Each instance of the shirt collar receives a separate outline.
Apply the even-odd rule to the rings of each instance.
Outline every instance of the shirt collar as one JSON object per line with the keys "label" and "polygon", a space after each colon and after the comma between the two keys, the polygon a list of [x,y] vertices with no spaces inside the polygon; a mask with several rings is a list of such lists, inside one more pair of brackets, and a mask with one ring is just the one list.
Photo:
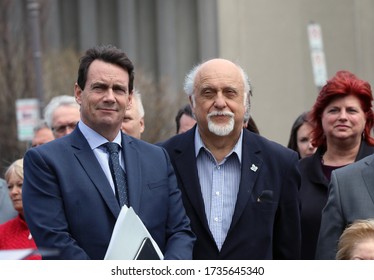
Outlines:
{"label": "shirt collar", "polygon": [[[108,142],[108,140],[104,137],[83,123],[83,121],[79,121],[78,126],[80,130],[84,136],[87,140],[92,150]],[[122,147],[121,142],[121,131],[119,131],[116,137],[112,142],[114,142],[118,144]]]}
{"label": "shirt collar", "polygon": [[[195,130],[194,142],[195,144],[195,156],[197,157],[202,147],[203,148],[207,150],[208,150],[203,142],[198,129],[198,125]],[[242,128],[240,135],[240,136],[237,142],[232,150],[228,155],[231,155],[232,153],[236,153],[240,163],[241,163],[242,151],[242,142],[243,134],[243,130]]]}

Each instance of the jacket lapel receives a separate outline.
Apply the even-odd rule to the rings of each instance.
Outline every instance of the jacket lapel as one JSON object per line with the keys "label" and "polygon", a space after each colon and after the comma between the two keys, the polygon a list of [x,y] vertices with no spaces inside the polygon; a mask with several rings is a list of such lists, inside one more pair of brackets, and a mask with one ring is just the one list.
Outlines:
{"label": "jacket lapel", "polygon": [[101,195],[111,211],[115,217],[118,217],[120,210],[120,208],[109,183],[98,161],[85,138],[78,128],[71,133],[72,145],[76,157],[89,178],[91,179],[92,183]]}
{"label": "jacket lapel", "polygon": [[362,176],[365,183],[368,191],[373,202],[374,202],[374,175],[373,177],[374,169],[374,157],[372,156],[364,163],[367,164],[367,167],[362,170]]}
{"label": "jacket lapel", "polygon": [[308,168],[307,172],[309,173],[308,177],[314,184],[318,184],[325,187],[327,189],[329,182],[329,181],[324,174],[323,171],[321,163],[321,159],[325,151],[321,146],[313,155],[305,159],[301,159],[304,160],[309,161],[309,162],[313,168]]}
{"label": "jacket lapel", "polygon": [[255,184],[258,177],[262,170],[263,159],[261,159],[260,152],[261,152],[256,142],[256,140],[247,130],[243,130],[242,160],[242,165],[240,185],[235,208],[232,220],[228,234],[238,221],[242,214],[250,198]]}
{"label": "jacket lapel", "polygon": [[176,173],[180,175],[180,180],[182,183],[181,188],[188,200],[196,211],[197,215],[201,221],[206,230],[210,233],[210,232],[205,212],[204,202],[203,201],[196,163],[194,140],[194,136],[196,128],[196,125],[195,128],[187,131],[188,137],[184,137],[176,146],[174,149],[175,156],[175,160],[174,164],[176,169]]}
{"label": "jacket lapel", "polygon": [[140,208],[141,190],[141,179],[142,177],[139,156],[139,152],[136,147],[136,143],[133,139],[126,135],[122,133],[122,144],[124,156],[125,165],[127,180],[129,195],[129,199],[130,205],[137,214]]}

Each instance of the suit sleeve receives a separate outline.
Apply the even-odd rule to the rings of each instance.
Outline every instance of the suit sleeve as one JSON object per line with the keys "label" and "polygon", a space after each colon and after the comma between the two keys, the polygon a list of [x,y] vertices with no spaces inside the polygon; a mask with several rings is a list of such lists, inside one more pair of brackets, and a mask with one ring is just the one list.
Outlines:
{"label": "suit sleeve", "polygon": [[23,203],[25,218],[30,230],[38,248],[57,249],[59,253],[59,258],[64,259],[89,259],[88,255],[79,247],[76,241],[70,235],[67,221],[64,210],[63,200],[57,179],[52,167],[47,162],[46,157],[41,155],[37,148],[28,150],[24,158],[24,181],[22,194],[23,198]]}
{"label": "suit sleeve", "polygon": [[292,155],[288,156],[283,164],[282,169],[284,173],[280,176],[283,178],[281,195],[275,219],[274,231],[273,259],[282,259],[289,260],[300,259],[301,243],[300,209],[299,191],[301,180],[298,164],[298,157],[296,153],[292,153]]}
{"label": "suit sleeve", "polygon": [[164,149],[164,153],[167,162],[169,186],[169,209],[166,233],[166,239],[167,238],[165,250],[164,259],[175,260],[177,259],[188,260],[192,259],[193,246],[195,242],[195,236],[191,230],[190,225],[190,221],[186,214],[181,197],[181,192],[177,184],[177,180],[167,152]]}
{"label": "suit sleeve", "polygon": [[337,248],[338,241],[345,227],[345,222],[342,213],[340,199],[340,195],[339,180],[335,171],[332,172],[331,181],[329,187],[329,191],[328,200],[322,212],[321,224],[317,246],[316,253],[316,259],[323,260],[334,260],[336,256]]}

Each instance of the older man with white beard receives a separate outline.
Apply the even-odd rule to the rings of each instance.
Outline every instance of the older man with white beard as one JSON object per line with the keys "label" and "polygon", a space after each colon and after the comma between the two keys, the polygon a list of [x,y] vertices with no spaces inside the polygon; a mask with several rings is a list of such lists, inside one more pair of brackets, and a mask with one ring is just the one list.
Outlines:
{"label": "older man with white beard", "polygon": [[184,89],[188,96],[197,122],[194,128],[183,134],[174,136],[161,144],[169,153],[183,194],[183,201],[193,230],[197,237],[193,254],[193,259],[299,259],[301,235],[298,191],[300,183],[297,154],[281,145],[266,139],[243,128],[244,117],[249,115],[251,89],[247,75],[239,65],[224,59],[212,59],[194,67],[186,77]]}

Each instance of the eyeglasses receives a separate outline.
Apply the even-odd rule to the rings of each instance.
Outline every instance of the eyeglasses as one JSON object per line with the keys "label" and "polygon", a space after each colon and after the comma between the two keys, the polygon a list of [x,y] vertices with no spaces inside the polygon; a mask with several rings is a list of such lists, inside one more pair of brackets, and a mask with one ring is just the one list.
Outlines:
{"label": "eyeglasses", "polygon": [[67,124],[54,127],[52,127],[52,131],[61,134],[63,133],[68,129],[74,130],[77,124],[76,122],[72,123]]}

